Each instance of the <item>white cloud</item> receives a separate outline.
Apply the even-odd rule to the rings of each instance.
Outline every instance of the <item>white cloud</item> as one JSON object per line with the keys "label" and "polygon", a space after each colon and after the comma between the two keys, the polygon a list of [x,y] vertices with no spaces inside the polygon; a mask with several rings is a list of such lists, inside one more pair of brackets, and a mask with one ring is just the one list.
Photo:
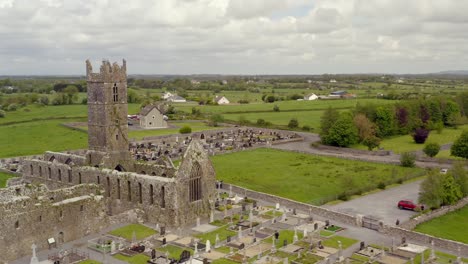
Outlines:
{"label": "white cloud", "polygon": [[88,58],[96,60],[103,58],[116,59],[127,58],[130,73],[242,73],[246,74],[267,73],[382,72],[423,72],[466,68],[468,49],[468,16],[464,15],[468,7],[468,2],[453,0],[372,0],[170,0],[92,0],[0,0],[0,16],[5,23],[0,23],[0,74],[82,74],[84,70],[83,61]]}

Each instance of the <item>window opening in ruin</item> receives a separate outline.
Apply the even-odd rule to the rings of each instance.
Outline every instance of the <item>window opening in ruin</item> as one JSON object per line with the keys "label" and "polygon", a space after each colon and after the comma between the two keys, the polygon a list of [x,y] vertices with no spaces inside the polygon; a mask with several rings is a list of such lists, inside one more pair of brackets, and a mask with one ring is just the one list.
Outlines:
{"label": "window opening in ruin", "polygon": [[114,102],[118,102],[118,88],[116,84],[117,83],[114,83],[113,90],[113,100]]}
{"label": "window opening in ruin", "polygon": [[107,187],[106,189],[107,193],[107,197],[110,197],[111,195],[111,190],[110,179],[108,176],[106,180],[107,182]]}
{"label": "window opening in ruin", "polygon": [[58,168],[58,180],[61,181],[62,181],[61,172],[60,168],[59,170]]}
{"label": "window opening in ruin", "polygon": [[97,184],[100,184],[100,176],[98,174],[97,179]]}
{"label": "window opening in ruin", "polygon": [[15,189],[16,195],[20,195],[20,193],[21,189],[19,188],[17,188]]}
{"label": "window opening in ruin", "polygon": [[18,229],[19,227],[19,221],[16,221],[15,224],[15,228]]}
{"label": "window opening in ruin", "polygon": [[126,171],[125,170],[120,164],[116,166],[114,170],[121,171],[122,172]]}
{"label": "window opening in ruin", "polygon": [[69,157],[65,162],[65,164],[70,165],[72,161]]}
{"label": "window opening in ruin", "polygon": [[116,140],[119,140],[119,136],[120,135],[116,134]]}
{"label": "window opening in ruin", "polygon": [[72,182],[72,171],[70,170],[68,170],[68,182]]}
{"label": "window opening in ruin", "polygon": [[39,166],[39,176],[42,177],[42,168],[43,167]]}
{"label": "window opening in ruin", "polygon": [[154,185],[150,184],[150,195],[149,193],[150,197],[150,204],[154,204],[154,196],[153,198],[154,194],[153,186]]}
{"label": "window opening in ruin", "polygon": [[130,201],[132,200],[131,193],[131,182],[129,181],[127,181],[127,200]]}
{"label": "window opening in ruin", "polygon": [[121,199],[121,195],[120,192],[121,194],[120,189],[120,179],[117,179],[117,199]]}
{"label": "window opening in ruin", "polygon": [[34,173],[33,169],[33,165],[31,163],[30,168],[30,174],[33,175]]}
{"label": "window opening in ruin", "polygon": [[142,201],[142,184],[140,183],[138,183],[138,190],[139,202],[141,205]]}
{"label": "window opening in ruin", "polygon": [[165,188],[163,185],[161,188],[161,208],[165,208]]}
{"label": "window opening in ruin", "polygon": [[51,170],[50,166],[48,169],[48,174],[50,180],[52,176]]}
{"label": "window opening in ruin", "polygon": [[60,210],[59,215],[60,218],[63,218],[63,212],[64,211]]}
{"label": "window opening in ruin", "polygon": [[82,205],[80,205],[80,210],[81,212],[84,211],[84,206]]}
{"label": "window opening in ruin", "polygon": [[146,172],[145,171],[141,171],[141,174],[146,174]]}
{"label": "window opening in ruin", "polygon": [[61,232],[59,232],[58,237],[58,242],[61,243],[59,244],[64,243],[64,234],[61,230]]}
{"label": "window opening in ruin", "polygon": [[49,162],[53,162],[55,160],[55,156],[52,156],[49,160]]}
{"label": "window opening in ruin", "polygon": [[42,222],[42,215],[39,215],[38,221],[41,222]]}
{"label": "window opening in ruin", "polygon": [[202,196],[201,187],[201,179],[202,171],[199,163],[195,163],[192,168],[192,169],[189,182],[189,201],[191,202],[201,200]]}
{"label": "window opening in ruin", "polygon": [[82,177],[81,173],[78,174],[79,178],[79,184],[82,184]]}

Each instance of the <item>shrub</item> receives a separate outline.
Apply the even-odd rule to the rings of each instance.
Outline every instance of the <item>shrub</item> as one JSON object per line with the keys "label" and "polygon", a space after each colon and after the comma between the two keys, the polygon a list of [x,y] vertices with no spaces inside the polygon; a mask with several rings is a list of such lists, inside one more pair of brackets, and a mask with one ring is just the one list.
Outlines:
{"label": "shrub", "polygon": [[274,105],[273,110],[275,112],[279,112],[280,110],[280,108],[276,105]]}
{"label": "shrub", "polygon": [[380,182],[377,186],[377,188],[384,190],[386,188],[386,184],[384,182]]}
{"label": "shrub", "polygon": [[338,197],[338,200],[344,201],[348,201],[349,199],[349,195],[345,192],[341,193],[340,195],[338,195],[337,199]]}
{"label": "shrub", "polygon": [[184,134],[191,133],[192,131],[191,127],[189,126],[184,126],[179,129],[179,133]]}
{"label": "shrub", "polygon": [[306,131],[310,131],[311,129],[311,127],[307,125],[304,125],[302,128],[302,130]]}
{"label": "shrub", "polygon": [[451,155],[468,159],[468,130],[464,130],[460,136],[455,141],[451,147]]}
{"label": "shrub", "polygon": [[266,125],[265,124],[265,120],[263,119],[257,119],[257,123],[256,121],[257,125],[262,126]]}
{"label": "shrub", "polygon": [[401,166],[406,167],[414,167],[415,165],[416,156],[414,153],[408,152],[406,152],[401,154],[400,159]]}
{"label": "shrub", "polygon": [[429,130],[422,128],[417,128],[413,134],[413,137],[414,141],[418,144],[424,144],[429,135]]}
{"label": "shrub", "polygon": [[427,144],[426,144],[423,150],[423,151],[426,155],[430,157],[434,157],[439,153],[440,149],[440,145],[437,143],[429,143]]}
{"label": "shrub", "polygon": [[7,108],[7,111],[16,111],[18,109],[18,105],[14,103],[10,104]]}
{"label": "shrub", "polygon": [[2,110],[0,110],[0,118],[4,118],[6,116],[6,112]]}
{"label": "shrub", "polygon": [[243,99],[242,99],[237,102],[240,104],[249,104],[249,100]]}
{"label": "shrub", "polygon": [[299,125],[298,120],[295,118],[293,118],[289,121],[288,126],[290,128],[297,128]]}
{"label": "shrub", "polygon": [[251,122],[244,117],[246,116],[240,116],[238,121],[239,125],[246,126],[244,125],[249,125],[250,123]]}

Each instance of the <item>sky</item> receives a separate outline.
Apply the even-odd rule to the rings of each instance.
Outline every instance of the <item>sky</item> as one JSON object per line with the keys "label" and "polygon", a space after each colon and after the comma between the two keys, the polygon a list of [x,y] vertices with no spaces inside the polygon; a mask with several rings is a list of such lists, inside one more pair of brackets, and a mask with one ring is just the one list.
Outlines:
{"label": "sky", "polygon": [[106,0],[0,0],[0,75],[46,75],[63,74],[80,75],[85,74],[85,60],[90,59],[97,70],[101,60],[120,61],[125,57],[129,74],[271,74],[408,73],[424,73],[448,70],[468,70],[468,1],[454,0]]}

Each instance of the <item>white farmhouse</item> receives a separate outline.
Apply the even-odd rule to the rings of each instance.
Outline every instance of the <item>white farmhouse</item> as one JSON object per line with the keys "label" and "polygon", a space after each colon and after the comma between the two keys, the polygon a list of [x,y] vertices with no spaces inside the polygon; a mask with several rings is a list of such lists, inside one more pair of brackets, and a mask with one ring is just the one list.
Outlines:
{"label": "white farmhouse", "polygon": [[228,104],[231,102],[224,96],[216,96],[214,100],[214,102],[220,105],[224,104]]}
{"label": "white farmhouse", "polygon": [[304,95],[304,100],[306,100],[310,101],[315,100],[319,98],[316,94],[312,93],[310,94],[309,94],[305,96]]}
{"label": "white farmhouse", "polygon": [[186,99],[182,97],[177,95],[174,95],[166,99],[166,101],[179,103],[183,103],[186,102]]}
{"label": "white farmhouse", "polygon": [[158,128],[164,128],[168,127],[167,122],[167,117],[164,115],[162,110],[156,105],[148,105],[142,109],[139,115],[140,115],[140,127],[143,128],[147,129]]}

